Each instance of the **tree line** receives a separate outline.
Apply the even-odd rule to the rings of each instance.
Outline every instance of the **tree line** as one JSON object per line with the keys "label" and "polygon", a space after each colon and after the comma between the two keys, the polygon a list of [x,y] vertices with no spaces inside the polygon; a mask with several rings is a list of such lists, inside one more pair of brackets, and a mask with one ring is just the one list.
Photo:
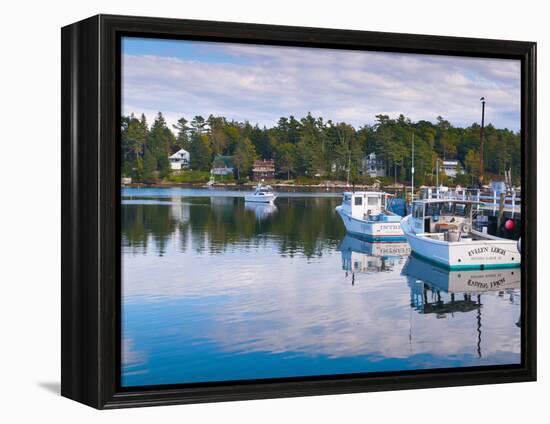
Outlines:
{"label": "tree line", "polygon": [[[198,171],[209,171],[220,156],[229,156],[238,176],[242,178],[249,177],[254,159],[274,159],[278,179],[304,178],[330,180],[348,180],[353,183],[369,182],[370,178],[363,173],[363,162],[366,155],[373,152],[385,163],[387,182],[409,182],[412,162],[411,143],[413,133],[415,142],[415,184],[435,184],[437,163],[441,168],[441,159],[458,159],[464,167],[464,173],[457,176],[453,183],[467,185],[478,179],[479,167],[480,125],[475,123],[465,128],[457,127],[439,116],[435,123],[424,120],[414,122],[402,115],[395,120],[386,115],[377,115],[374,123],[355,128],[349,124],[315,117],[310,113],[299,120],[292,116],[280,118],[276,125],[270,128],[211,115],[207,118],[196,116],[189,121],[182,116],[171,129],[160,111],[150,126],[143,114],[139,118],[134,115],[122,116],[121,133],[122,175],[144,182],[163,180],[170,177],[169,155],[182,148],[190,152],[190,169]],[[506,129],[498,129],[490,124],[485,127],[484,159],[485,180],[503,180],[504,171],[510,169],[515,183],[519,182],[521,172],[520,133]],[[449,183],[440,168],[440,182]]]}

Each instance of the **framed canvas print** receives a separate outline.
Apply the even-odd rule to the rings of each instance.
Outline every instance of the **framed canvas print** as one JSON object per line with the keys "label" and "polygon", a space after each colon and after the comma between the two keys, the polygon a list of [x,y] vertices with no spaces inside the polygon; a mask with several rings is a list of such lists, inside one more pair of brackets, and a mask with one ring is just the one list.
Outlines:
{"label": "framed canvas print", "polygon": [[62,395],[97,408],[106,408],[528,381],[536,379],[536,80],[535,43],[168,19],[99,15],[62,28]]}

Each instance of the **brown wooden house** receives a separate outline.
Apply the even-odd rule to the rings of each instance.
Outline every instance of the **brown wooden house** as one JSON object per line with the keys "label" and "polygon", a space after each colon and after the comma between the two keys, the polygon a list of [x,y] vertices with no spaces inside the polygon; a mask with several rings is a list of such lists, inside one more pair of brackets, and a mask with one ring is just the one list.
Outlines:
{"label": "brown wooden house", "polygon": [[259,181],[262,179],[273,179],[275,176],[275,167],[274,162],[271,158],[271,160],[255,160],[253,164],[253,169],[252,169],[254,181]]}

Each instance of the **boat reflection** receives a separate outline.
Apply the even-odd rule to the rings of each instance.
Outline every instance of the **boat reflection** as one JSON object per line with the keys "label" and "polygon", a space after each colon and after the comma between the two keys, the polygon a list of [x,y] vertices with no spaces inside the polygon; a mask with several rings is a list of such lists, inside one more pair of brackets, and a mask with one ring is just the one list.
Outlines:
{"label": "boat reflection", "polygon": [[[488,323],[482,324],[483,297],[492,295],[514,305],[519,305],[519,290],[521,282],[520,270],[516,268],[509,268],[486,270],[468,270],[452,271],[448,269],[444,269],[411,255],[402,270],[402,274],[407,278],[410,291],[410,305],[412,309],[423,315],[433,314],[439,319],[454,317],[458,314],[470,315],[472,312],[475,322],[477,343],[476,352],[479,358],[483,358],[482,345],[483,336],[482,329]],[[516,326],[520,327],[520,318],[517,319]]]}
{"label": "boat reflection", "polygon": [[[297,376],[296,369],[304,376],[515,364],[521,363],[521,331],[516,324],[521,313],[519,289],[481,293],[481,303],[473,293],[453,294],[455,305],[449,305],[451,295],[431,281],[425,269],[411,277],[401,272],[408,260],[409,247],[404,243],[369,243],[353,237],[345,237],[345,229],[334,209],[340,200],[335,197],[286,196],[278,199],[276,208],[258,208],[273,213],[260,222],[256,217],[256,208],[245,208],[242,193],[223,192],[216,201],[209,190],[197,190],[198,196],[168,196],[164,189],[151,189],[150,196],[125,200],[121,208],[122,341],[122,382],[129,386],[189,383]],[[469,305],[484,304],[471,312],[442,314],[443,307],[452,310],[465,295],[469,297]],[[412,289],[426,308],[423,313],[411,306]],[[447,306],[436,303],[438,295]]]}
{"label": "boat reflection", "polygon": [[339,248],[342,258],[342,269],[353,274],[356,273],[369,273],[388,272],[393,271],[396,265],[402,264],[405,258],[410,252],[410,248],[406,242],[369,242],[355,237],[348,234],[341,242]]}
{"label": "boat reflection", "polygon": [[504,291],[508,289],[519,289],[521,281],[521,274],[519,268],[508,268],[484,270],[462,270],[452,271],[429,263],[411,254],[401,273],[408,277],[410,283],[418,284],[413,280],[422,280],[423,284],[428,284],[432,290],[441,290],[445,292],[453,294],[460,293],[481,293],[489,291]]}
{"label": "boat reflection", "polygon": [[245,210],[253,212],[255,216],[256,220],[260,221],[268,218],[272,215],[277,211],[277,207],[272,203],[265,203],[245,202],[244,205]]}

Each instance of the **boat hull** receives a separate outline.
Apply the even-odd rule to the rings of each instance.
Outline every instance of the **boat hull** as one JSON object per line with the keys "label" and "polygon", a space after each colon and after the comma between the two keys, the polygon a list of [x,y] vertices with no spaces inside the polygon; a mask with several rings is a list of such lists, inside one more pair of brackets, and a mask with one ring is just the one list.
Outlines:
{"label": "boat hull", "polygon": [[400,226],[400,222],[372,221],[362,220],[354,218],[349,215],[339,206],[336,209],[342,220],[346,229],[347,233],[368,241],[388,241],[401,242],[407,240]]}
{"label": "boat hull", "polygon": [[267,204],[275,202],[276,196],[273,195],[269,196],[260,196],[249,195],[245,196],[245,202],[258,203],[262,203]]}
{"label": "boat hull", "polygon": [[499,239],[449,242],[431,239],[414,233],[410,215],[401,220],[401,226],[414,255],[418,256],[432,263],[454,270],[513,268],[520,267],[521,261],[516,241],[504,239]]}

